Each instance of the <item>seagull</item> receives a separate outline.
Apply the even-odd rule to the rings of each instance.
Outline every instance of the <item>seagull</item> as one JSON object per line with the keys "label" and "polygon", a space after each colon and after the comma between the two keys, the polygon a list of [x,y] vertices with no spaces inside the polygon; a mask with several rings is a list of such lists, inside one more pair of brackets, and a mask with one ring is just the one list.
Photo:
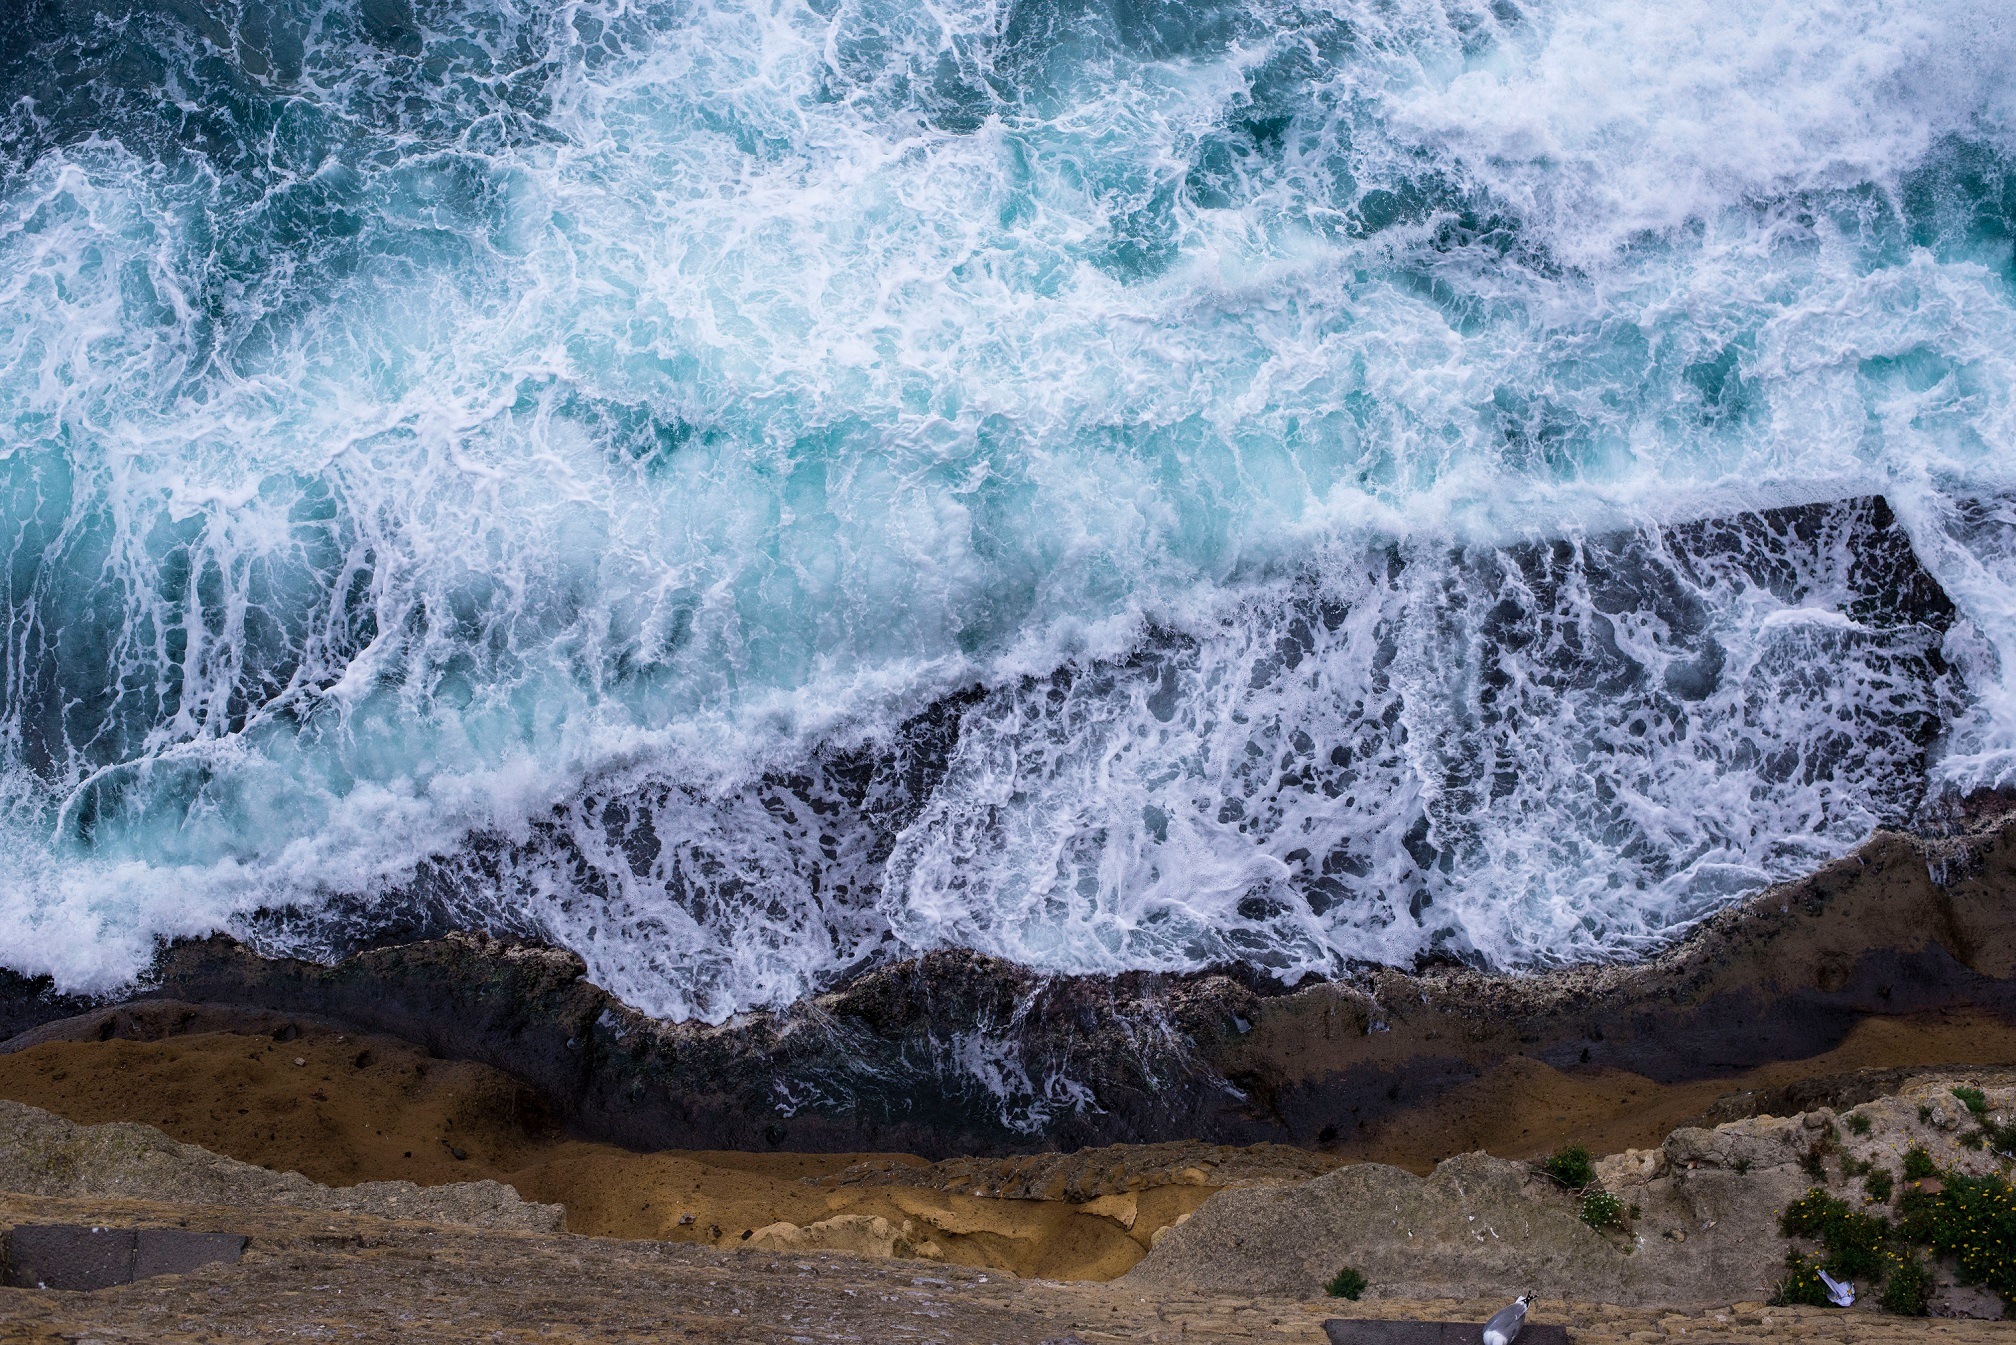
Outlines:
{"label": "seagull", "polygon": [[1854,1283],[1838,1281],[1831,1276],[1822,1268],[1818,1272],[1827,1289],[1830,1298],[1836,1305],[1844,1308],[1853,1306],[1855,1299]]}
{"label": "seagull", "polygon": [[1493,1316],[1485,1326],[1482,1335],[1482,1345],[1510,1345],[1521,1333],[1532,1296],[1530,1292],[1521,1296]]}

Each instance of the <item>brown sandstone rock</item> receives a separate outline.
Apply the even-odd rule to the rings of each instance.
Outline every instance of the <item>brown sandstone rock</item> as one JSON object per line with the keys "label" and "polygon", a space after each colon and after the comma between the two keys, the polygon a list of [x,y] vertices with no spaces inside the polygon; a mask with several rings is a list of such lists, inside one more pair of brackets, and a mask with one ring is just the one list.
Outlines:
{"label": "brown sandstone rock", "polygon": [[936,1260],[943,1258],[943,1250],[927,1238],[913,1240],[904,1229],[881,1217],[848,1214],[800,1226],[783,1221],[755,1230],[747,1244],[752,1248],[791,1252],[804,1251],[844,1252],[863,1256]]}

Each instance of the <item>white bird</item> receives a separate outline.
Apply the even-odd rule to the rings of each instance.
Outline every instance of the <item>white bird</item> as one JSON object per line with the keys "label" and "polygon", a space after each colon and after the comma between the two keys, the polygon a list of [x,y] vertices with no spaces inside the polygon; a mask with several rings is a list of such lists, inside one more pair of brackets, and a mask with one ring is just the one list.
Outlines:
{"label": "white bird", "polygon": [[1856,1297],[1853,1282],[1843,1282],[1836,1280],[1822,1269],[1818,1272],[1827,1289],[1830,1298],[1836,1305],[1844,1308],[1853,1306]]}
{"label": "white bird", "polygon": [[1532,1295],[1528,1293],[1522,1295],[1512,1303],[1495,1314],[1485,1326],[1482,1335],[1482,1345],[1510,1345],[1521,1334]]}

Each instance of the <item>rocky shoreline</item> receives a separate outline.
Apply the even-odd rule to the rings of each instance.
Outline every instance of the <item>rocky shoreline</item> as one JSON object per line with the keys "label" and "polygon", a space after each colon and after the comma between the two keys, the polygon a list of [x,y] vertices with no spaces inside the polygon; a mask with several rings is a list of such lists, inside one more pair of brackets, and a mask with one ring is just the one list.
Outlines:
{"label": "rocky shoreline", "polygon": [[[219,1308],[250,1321],[303,1323],[302,1271],[325,1293],[307,1319],[342,1335],[422,1307],[419,1339],[449,1326],[486,1339],[505,1322],[489,1309],[516,1286],[534,1287],[542,1315],[631,1338],[665,1328],[669,1306],[690,1339],[858,1340],[911,1328],[920,1314],[950,1339],[1035,1341],[1063,1323],[1079,1340],[1309,1340],[1323,1315],[1476,1318],[1519,1291],[1536,1293],[1548,1320],[1573,1322],[1581,1341],[1770,1340],[1788,1333],[1842,1341],[2003,1340],[2008,1251],[1985,1273],[1938,1251],[1918,1264],[1924,1291],[1909,1311],[1889,1301],[1885,1266],[1919,1260],[1915,1251],[1846,1271],[1861,1287],[1853,1311],[1781,1305],[1792,1254],[1832,1235],[1784,1226],[1785,1211],[1823,1199],[1879,1230],[1894,1253],[1941,1184],[1912,1177],[1931,1169],[1951,1188],[2002,1181],[2010,1160],[1996,1148],[2016,1111],[2016,1071],[1926,1072],[1864,1104],[1674,1130],[1658,1146],[1597,1159],[1575,1187],[1544,1166],[1473,1153],[1450,1157],[1425,1177],[1378,1163],[1329,1164],[1310,1152],[1167,1146],[928,1166],[884,1155],[795,1178],[797,1209],[868,1186],[896,1202],[892,1218],[860,1212],[776,1220],[737,1236],[582,1236],[574,1208],[529,1202],[499,1181],[327,1185],[245,1164],[131,1123],[81,1125],[32,1107],[0,1101],[0,1231],[54,1217],[89,1226],[209,1228],[239,1236],[246,1260],[69,1296],[4,1290],[9,1321],[40,1320],[61,1340],[86,1326],[212,1323]],[[1012,1263],[1054,1206],[1068,1206],[1068,1219],[1144,1245],[1145,1254],[1032,1278]],[[841,1320],[805,1316],[806,1299],[770,1293],[778,1272],[854,1302]],[[1362,1276],[1357,1302],[1326,1299],[1322,1286],[1343,1266]],[[928,1295],[921,1314],[909,1291],[998,1284],[998,1292]],[[443,1316],[442,1273],[474,1292]],[[115,1043],[74,1043],[69,1057],[119,1050]],[[1047,1235],[1057,1249],[1084,1236],[1058,1224]],[[585,1270],[607,1292],[572,1296]],[[645,1192],[681,1202],[683,1181]],[[1592,1192],[1613,1203],[1605,1217],[1591,1215]],[[1180,1213],[1163,1198],[1190,1190]]]}
{"label": "rocky shoreline", "polygon": [[222,936],[168,947],[135,1000],[78,1015],[76,1002],[15,993],[4,1022],[16,1029],[0,1050],[18,1049],[50,1034],[146,1035],[141,1018],[171,1002],[308,1015],[417,1042],[438,1055],[488,1064],[523,1082],[574,1133],[638,1149],[698,1148],[848,1152],[901,1150],[936,1158],[1184,1139],[1230,1144],[1342,1145],[1524,1059],[1567,1074],[1621,1071],[1660,1083],[1728,1078],[1763,1064],[1821,1055],[1865,1021],[1958,1010],[2016,1023],[2016,824],[2002,816],[1939,840],[1881,832],[1854,854],[1707,920],[1681,943],[1647,962],[1506,976],[1450,967],[1413,974],[1375,967],[1356,979],[1287,990],[1244,974],[1046,977],[965,952],[940,952],[885,968],[783,1011],[744,1014],[719,1026],[650,1020],[588,981],[581,960],[562,950],[465,934],[361,953],[332,966],[263,957]]}

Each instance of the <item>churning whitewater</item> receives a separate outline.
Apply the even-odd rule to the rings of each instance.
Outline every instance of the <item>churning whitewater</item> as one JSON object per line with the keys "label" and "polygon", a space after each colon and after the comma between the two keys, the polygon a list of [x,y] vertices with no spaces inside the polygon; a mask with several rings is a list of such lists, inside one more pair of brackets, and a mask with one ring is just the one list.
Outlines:
{"label": "churning whitewater", "polygon": [[6,590],[0,679],[0,963],[90,992],[127,983],[163,938],[226,929],[266,949],[319,954],[466,925],[543,937],[580,951],[598,981],[649,1012],[711,1019],[796,998],[875,961],[956,945],[1063,972],[1253,963],[1287,979],[1435,953],[1507,967],[1640,954],[1712,909],[2016,773],[2016,23],[2005,0],[1490,0],[19,0],[0,25],[0,530]]}

